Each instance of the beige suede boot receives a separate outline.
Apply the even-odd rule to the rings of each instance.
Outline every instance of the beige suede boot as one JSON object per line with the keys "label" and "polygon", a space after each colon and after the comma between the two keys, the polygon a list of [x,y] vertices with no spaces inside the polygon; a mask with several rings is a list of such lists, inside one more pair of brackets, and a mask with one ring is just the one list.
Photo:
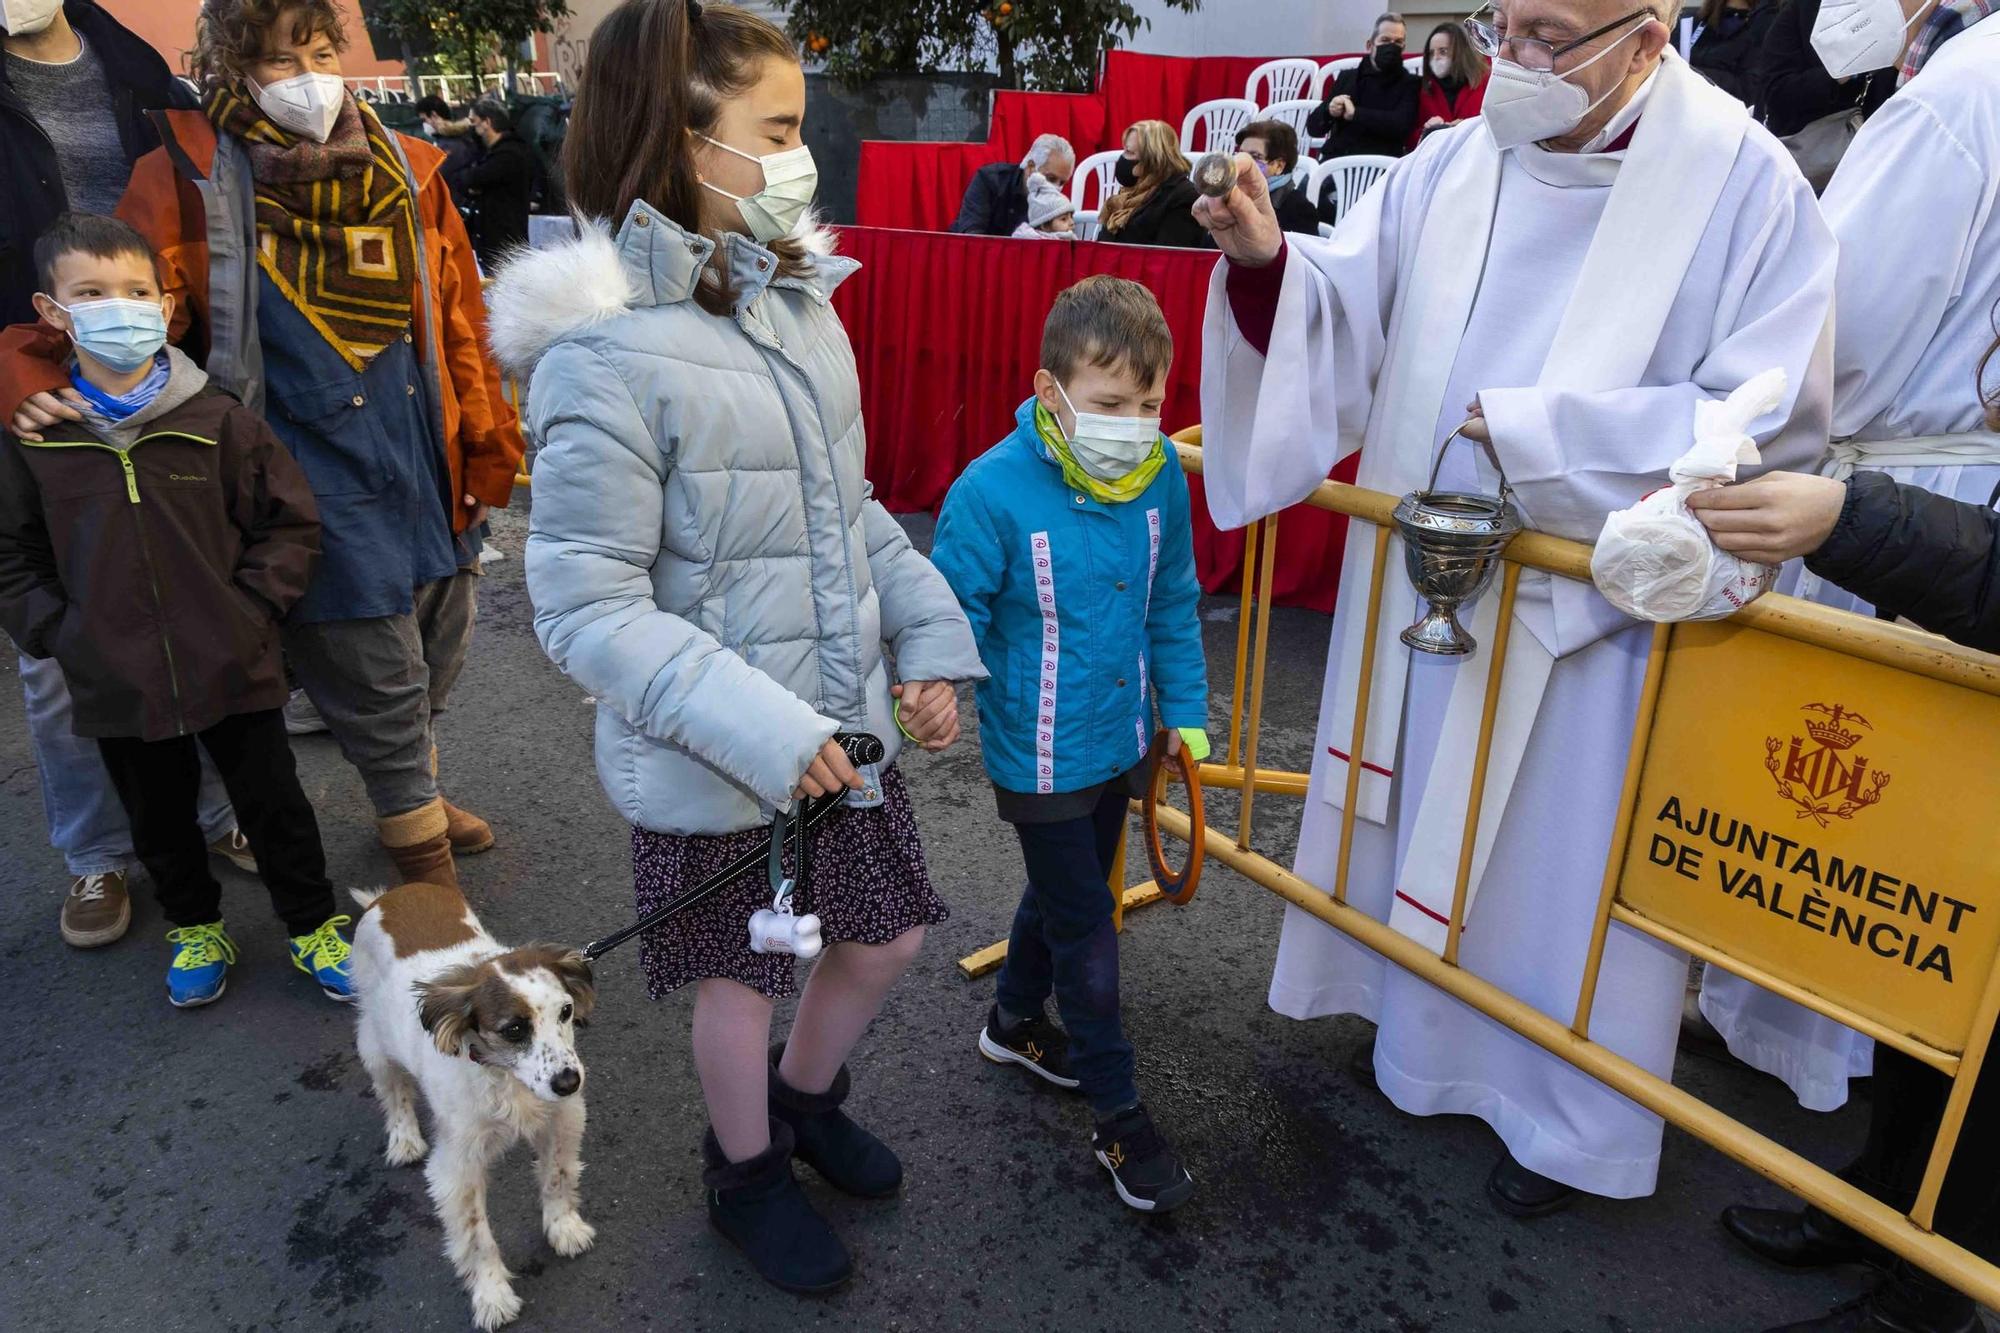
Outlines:
{"label": "beige suede boot", "polygon": [[[495,840],[491,826],[483,819],[444,800],[448,837],[452,851],[457,855],[473,855],[492,848]],[[438,753],[435,744],[430,753],[431,774],[435,782],[438,774]]]}
{"label": "beige suede boot", "polygon": [[440,797],[406,813],[377,818],[379,839],[397,865],[401,883],[425,882],[455,889],[459,887],[448,834],[448,821],[445,804]]}

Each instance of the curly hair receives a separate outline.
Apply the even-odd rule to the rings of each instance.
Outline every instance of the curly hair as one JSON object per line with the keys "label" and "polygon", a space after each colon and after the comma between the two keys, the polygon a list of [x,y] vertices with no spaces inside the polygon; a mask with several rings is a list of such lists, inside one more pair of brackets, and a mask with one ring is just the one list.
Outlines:
{"label": "curly hair", "polygon": [[290,17],[289,41],[301,44],[324,34],[340,52],[349,45],[338,0],[204,0],[197,21],[196,45],[190,58],[194,80],[205,88],[229,84],[264,55],[268,34],[283,20]]}

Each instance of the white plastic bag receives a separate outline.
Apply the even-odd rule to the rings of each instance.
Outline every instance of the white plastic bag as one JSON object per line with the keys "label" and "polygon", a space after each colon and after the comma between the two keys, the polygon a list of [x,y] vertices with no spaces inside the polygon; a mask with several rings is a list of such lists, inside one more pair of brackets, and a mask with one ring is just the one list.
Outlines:
{"label": "white plastic bag", "polygon": [[1640,620],[1663,622],[1724,619],[1771,589],[1778,567],[1744,561],[1718,548],[1685,502],[1691,493],[1734,482],[1738,466],[1762,461],[1756,443],[1747,432],[1750,423],[1776,409],[1784,397],[1786,374],[1780,367],[1754,377],[1721,401],[1706,400],[1696,403],[1694,446],[1670,467],[1670,485],[1648,495],[1629,508],[1609,514],[1592,556],[1592,576],[1601,594],[1617,609]]}

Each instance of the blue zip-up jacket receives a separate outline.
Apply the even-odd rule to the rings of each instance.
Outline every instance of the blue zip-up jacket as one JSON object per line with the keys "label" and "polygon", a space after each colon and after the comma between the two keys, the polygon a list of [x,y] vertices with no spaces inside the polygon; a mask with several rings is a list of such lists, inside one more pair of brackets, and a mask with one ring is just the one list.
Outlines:
{"label": "blue zip-up jacket", "polygon": [[1090,787],[1128,771],[1146,754],[1156,709],[1165,727],[1207,729],[1207,682],[1192,545],[1189,490],[1174,450],[1150,487],[1128,503],[1104,504],[1072,488],[1035,428],[1033,398],[1019,407],[1015,432],[974,462],[951,488],[939,518],[931,560],[949,582],[970,623],[989,677],[976,688],[987,774],[1002,789],[1025,793],[1062,793]]}

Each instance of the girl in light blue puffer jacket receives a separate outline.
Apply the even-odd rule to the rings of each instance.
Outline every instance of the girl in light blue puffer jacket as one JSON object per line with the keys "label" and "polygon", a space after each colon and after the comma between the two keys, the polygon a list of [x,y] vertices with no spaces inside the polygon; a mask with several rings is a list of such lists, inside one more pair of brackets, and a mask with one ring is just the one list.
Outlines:
{"label": "girl in light blue puffer jacket", "polygon": [[[847,1280],[848,1253],[792,1181],[793,1150],[836,1187],[871,1197],[896,1193],[902,1172],[895,1154],[842,1113],[849,1052],[945,907],[931,888],[908,795],[892,763],[900,735],[938,751],[958,736],[955,683],[984,677],[968,626],[950,590],[868,491],[854,357],[828,296],[858,266],[830,254],[807,214],[815,173],[800,134],[805,89],[792,44],[772,25],[733,7],[678,0],[628,0],[596,30],[566,149],[569,199],[593,221],[570,246],[523,255],[503,270],[491,298],[493,347],[529,388],[526,426],[538,448],[526,569],[538,636],[554,662],[597,701],[597,767],[608,797],[633,826],[636,898],[641,913],[693,888],[748,849],[763,847],[773,809],[846,788],[849,806],[820,829],[800,911],[820,916],[829,948],[811,976],[783,1053],[767,1052],[773,999],[793,990],[792,958],[749,951],[747,922],[771,898],[761,868],[641,938],[650,993],[697,982],[692,1041],[711,1123],[705,1180],[711,1219],[772,1283],[813,1292]],[[865,730],[884,739],[889,758],[856,771],[832,737]]]}

